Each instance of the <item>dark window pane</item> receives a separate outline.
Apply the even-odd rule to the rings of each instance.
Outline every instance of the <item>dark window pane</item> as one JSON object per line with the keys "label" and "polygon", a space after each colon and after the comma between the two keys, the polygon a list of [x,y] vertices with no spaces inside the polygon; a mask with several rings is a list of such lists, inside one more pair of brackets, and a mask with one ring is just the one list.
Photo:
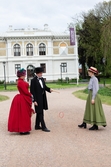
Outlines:
{"label": "dark window pane", "polygon": [[21,51],[20,46],[19,44],[15,44],[14,47],[14,56],[20,56],[21,55]]}
{"label": "dark window pane", "polygon": [[39,55],[46,55],[46,48],[45,44],[41,43],[39,46]]}
{"label": "dark window pane", "polygon": [[27,44],[26,48],[26,52],[27,56],[33,56],[33,45],[29,43],[30,44]]}

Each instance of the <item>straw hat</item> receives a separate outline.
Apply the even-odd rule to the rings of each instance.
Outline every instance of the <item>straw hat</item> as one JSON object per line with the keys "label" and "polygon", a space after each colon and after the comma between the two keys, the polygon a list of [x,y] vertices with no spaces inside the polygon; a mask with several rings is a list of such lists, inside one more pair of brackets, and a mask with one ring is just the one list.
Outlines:
{"label": "straw hat", "polygon": [[95,74],[98,74],[98,72],[97,68],[93,67],[91,67],[87,70]]}

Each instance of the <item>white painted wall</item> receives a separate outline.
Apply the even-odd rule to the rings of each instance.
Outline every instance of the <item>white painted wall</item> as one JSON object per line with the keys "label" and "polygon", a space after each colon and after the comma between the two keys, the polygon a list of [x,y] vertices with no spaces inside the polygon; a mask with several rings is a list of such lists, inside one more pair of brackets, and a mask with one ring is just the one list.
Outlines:
{"label": "white painted wall", "polygon": [[[52,33],[47,31],[48,32],[38,32],[38,34],[35,33],[37,32],[23,32],[25,33],[19,32],[19,33],[15,31],[16,32],[9,32],[7,33],[5,38],[10,37],[10,39],[7,40],[7,46],[6,51],[7,49],[7,55],[5,56],[0,56],[0,80],[4,80],[4,72],[3,63],[1,62],[5,61],[6,63],[5,69],[6,71],[6,82],[16,81],[17,78],[15,72],[15,64],[21,64],[21,68],[27,68],[27,66],[32,64],[34,67],[40,66],[41,63],[45,63],[46,65],[46,73],[43,74],[43,77],[50,81],[57,80],[61,78],[60,64],[64,62],[65,63],[67,63],[67,71],[66,73],[62,73],[62,78],[64,79],[67,77],[71,78],[70,79],[74,78],[78,78],[78,60],[77,43],[76,41],[76,45],[74,47],[74,51],[75,51],[74,55],[68,54],[67,53],[67,48],[66,50],[63,54],[53,55],[53,39],[49,38],[45,39],[45,37],[50,36],[52,36]],[[37,39],[35,39],[33,37],[33,41],[35,40],[34,45],[34,55],[32,56],[26,56],[25,49],[24,50],[25,45],[25,41],[29,40],[28,39],[29,37],[38,36],[44,36],[44,39],[47,40],[47,46],[48,50],[47,55],[43,56],[39,56],[38,54],[37,43]],[[13,51],[13,47],[11,47],[11,42],[19,43],[19,37],[23,37],[21,48],[22,48],[21,56],[15,57],[14,58]],[[15,39],[11,39],[11,37],[13,37],[16,36],[16,38]],[[27,39],[25,39],[25,35],[27,38]]]}

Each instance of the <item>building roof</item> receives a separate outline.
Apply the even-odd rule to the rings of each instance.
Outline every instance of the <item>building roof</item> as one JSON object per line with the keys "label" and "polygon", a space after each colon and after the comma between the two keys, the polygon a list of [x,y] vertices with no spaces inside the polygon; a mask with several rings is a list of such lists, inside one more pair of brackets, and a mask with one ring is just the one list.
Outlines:
{"label": "building roof", "polygon": [[48,36],[53,37],[68,37],[69,35],[69,31],[61,32],[54,32],[49,29],[47,24],[45,24],[44,27],[44,29],[32,28],[31,29],[28,25],[28,28],[13,29],[12,25],[11,27],[10,25],[8,29],[5,33],[1,33],[0,36],[0,38],[4,38],[5,36],[5,38],[12,37],[36,37],[34,36],[38,37],[42,37],[40,36],[45,37],[50,37]]}

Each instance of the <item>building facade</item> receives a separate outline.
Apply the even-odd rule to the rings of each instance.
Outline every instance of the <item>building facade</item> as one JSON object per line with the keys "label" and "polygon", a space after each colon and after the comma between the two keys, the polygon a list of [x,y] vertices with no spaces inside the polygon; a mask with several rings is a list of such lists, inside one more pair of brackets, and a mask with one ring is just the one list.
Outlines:
{"label": "building facade", "polygon": [[28,81],[33,77],[34,73],[34,68],[38,66],[42,66],[44,69],[43,77],[46,78],[46,81],[55,81],[59,79],[64,79],[68,77],[70,79],[79,79],[78,64],[78,53],[77,36],[75,36],[76,43],[74,46],[70,46],[70,37],[69,32],[59,33],[52,32],[52,31],[48,29],[48,25],[46,23],[43,30],[40,30],[36,28],[32,28],[28,27],[27,29],[15,29],[14,30],[12,26],[9,26],[9,28],[7,32],[0,35],[0,79],[1,81],[5,79],[7,83],[14,82],[17,80],[16,73],[19,68],[25,68],[27,72],[27,81]]}

